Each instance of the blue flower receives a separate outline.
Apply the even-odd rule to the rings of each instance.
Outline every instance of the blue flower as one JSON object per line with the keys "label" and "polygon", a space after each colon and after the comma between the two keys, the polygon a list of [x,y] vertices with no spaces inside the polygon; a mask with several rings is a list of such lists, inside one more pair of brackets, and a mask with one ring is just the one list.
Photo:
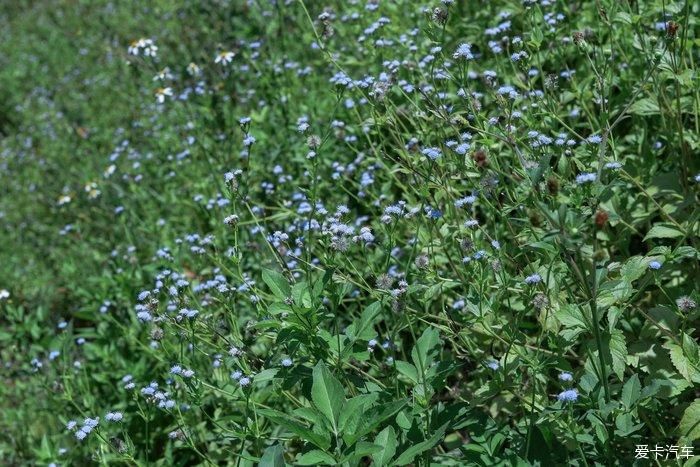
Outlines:
{"label": "blue flower", "polygon": [[661,268],[663,264],[658,261],[651,261],[648,266],[649,266],[649,268],[653,270],[657,270]]}
{"label": "blue flower", "polygon": [[441,150],[438,148],[434,147],[430,147],[422,150],[422,154],[432,160],[435,160],[442,156]]}
{"label": "blue flower", "polygon": [[569,382],[573,380],[573,377],[571,373],[567,372],[561,372],[558,377],[559,379],[560,380],[564,382]]}
{"label": "blue flower", "polygon": [[472,60],[474,57],[471,51],[471,44],[465,43],[461,43],[458,47],[454,53],[452,58],[457,59]]}
{"label": "blue flower", "polygon": [[580,185],[585,183],[594,182],[598,176],[594,173],[582,173],[576,176],[576,183]]}
{"label": "blue flower", "polygon": [[562,402],[576,402],[578,398],[578,393],[576,389],[570,389],[562,392],[557,396],[558,400]]}
{"label": "blue flower", "polygon": [[539,283],[542,280],[540,275],[536,273],[526,277],[524,280],[525,283],[530,285]]}
{"label": "blue flower", "polygon": [[440,210],[436,209],[431,209],[430,214],[431,219],[437,220],[437,219],[441,218],[443,214],[442,213]]}

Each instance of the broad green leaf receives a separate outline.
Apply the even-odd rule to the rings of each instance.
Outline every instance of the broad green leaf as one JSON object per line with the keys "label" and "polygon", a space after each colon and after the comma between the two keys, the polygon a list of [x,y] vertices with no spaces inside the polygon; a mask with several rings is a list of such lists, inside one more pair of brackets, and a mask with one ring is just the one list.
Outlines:
{"label": "broad green leaf", "polygon": [[606,308],[617,303],[623,302],[631,297],[634,291],[631,283],[625,280],[620,281],[607,281],[600,287],[598,296],[596,300],[597,306],[601,308]]}
{"label": "broad green leaf", "polygon": [[445,423],[428,439],[419,443],[410,446],[391,464],[399,466],[408,464],[412,462],[416,456],[434,447],[442,438],[449,423]]}
{"label": "broad green leaf", "polygon": [[343,462],[349,461],[350,463],[354,463],[362,458],[367,457],[381,450],[382,446],[372,443],[364,441],[360,441],[350,448],[347,453],[343,460]]}
{"label": "broad green leaf", "polygon": [[622,402],[626,408],[630,409],[639,398],[641,394],[641,384],[638,375],[634,374],[624,385],[622,389]]}
{"label": "broad green leaf", "polygon": [[351,338],[353,342],[358,339],[367,340],[374,338],[376,336],[376,332],[372,327],[374,321],[381,311],[381,302],[374,302],[364,309],[359,320],[346,328],[346,335]]}
{"label": "broad green leaf", "polygon": [[324,451],[316,450],[312,450],[300,456],[296,461],[296,465],[336,465],[337,463],[336,459],[332,456]]}
{"label": "broad green leaf", "polygon": [[294,284],[291,290],[291,295],[296,305],[307,308],[311,307],[313,303],[312,297],[307,282],[302,281]]}
{"label": "broad green leaf", "polygon": [[419,380],[418,373],[416,367],[410,363],[399,360],[396,360],[394,363],[399,373],[407,377],[413,384],[417,384]]}
{"label": "broad green leaf", "polygon": [[634,102],[629,108],[629,113],[637,115],[649,116],[650,115],[656,115],[660,113],[659,106],[657,100],[653,98],[645,97]]}
{"label": "broad green leaf", "polygon": [[684,354],[688,357],[689,361],[697,366],[697,364],[700,358],[700,350],[695,340],[691,336],[686,333],[682,333],[681,344]]}
{"label": "broad green leaf", "polygon": [[433,361],[435,351],[434,351],[439,344],[439,334],[437,330],[431,327],[428,327],[417,341],[411,352],[412,359],[419,373],[425,373]]}
{"label": "broad green leaf", "polygon": [[648,263],[647,259],[640,256],[635,256],[628,259],[621,268],[620,273],[622,278],[630,283],[642,276],[646,271],[648,267]]}
{"label": "broad green leaf", "polygon": [[566,327],[578,327],[588,329],[589,327],[587,317],[583,313],[580,307],[573,305],[565,305],[558,309],[555,313],[556,318]]}
{"label": "broad green leaf", "polygon": [[372,407],[367,411],[362,418],[359,426],[352,435],[347,433],[343,435],[343,440],[349,445],[353,444],[363,436],[369,433],[378,427],[383,422],[397,413],[407,404],[408,399],[401,399]]}
{"label": "broad green leaf", "polygon": [[279,368],[271,368],[260,371],[253,378],[253,382],[258,383],[264,382],[272,380],[279,371]]}
{"label": "broad green leaf", "polygon": [[676,238],[684,236],[683,232],[672,226],[668,224],[657,224],[652,227],[644,238],[644,241],[655,238]]}
{"label": "broad green leaf", "polygon": [[700,437],[700,400],[696,398],[685,410],[679,426],[680,435],[686,443],[692,443]]}
{"label": "broad green leaf", "polygon": [[626,360],[628,353],[624,336],[622,332],[618,330],[614,330],[610,335],[609,346],[612,359],[612,366],[614,372],[621,381],[624,375],[624,371],[626,364]]}
{"label": "broad green leaf", "polygon": [[291,290],[289,284],[282,274],[276,271],[265,269],[262,272],[262,276],[263,280],[277,298],[281,300],[284,300],[291,296]]}
{"label": "broad green leaf", "polygon": [[639,424],[634,424],[632,414],[633,413],[627,412],[620,414],[616,416],[615,421],[616,429],[615,433],[617,436],[626,437],[639,430],[645,425],[641,423]]}
{"label": "broad green leaf", "polygon": [[344,392],[342,385],[330,372],[322,361],[313,368],[313,380],[311,392],[311,397],[316,408],[328,419],[335,434],[339,433],[338,428],[339,417],[345,401]]}
{"label": "broad green leaf", "polygon": [[377,466],[384,466],[388,464],[396,452],[397,442],[396,432],[392,426],[388,426],[375,437],[374,444],[381,446],[383,448],[372,455],[372,459]]}
{"label": "broad green leaf", "polygon": [[690,382],[700,383],[700,372],[698,369],[684,352],[682,347],[672,342],[668,342],[664,345],[669,351],[671,360],[674,366],[683,378]]}
{"label": "broad green leaf", "polygon": [[327,449],[330,445],[330,439],[328,435],[323,435],[316,433],[290,417],[286,414],[270,409],[258,409],[257,413],[267,418],[273,422],[279,425],[298,436],[303,440],[308,441],[322,449]]}
{"label": "broad green leaf", "polygon": [[673,256],[676,258],[694,258],[698,256],[698,251],[694,248],[690,246],[680,246],[673,251]]}
{"label": "broad green leaf", "polygon": [[261,458],[259,463],[259,467],[285,467],[284,451],[281,445],[278,443],[270,447],[266,448]]}
{"label": "broad green leaf", "polygon": [[347,433],[352,433],[358,425],[360,418],[364,416],[365,408],[373,404],[378,399],[378,393],[370,394],[360,395],[346,401],[339,418],[338,429],[340,433],[349,432]]}

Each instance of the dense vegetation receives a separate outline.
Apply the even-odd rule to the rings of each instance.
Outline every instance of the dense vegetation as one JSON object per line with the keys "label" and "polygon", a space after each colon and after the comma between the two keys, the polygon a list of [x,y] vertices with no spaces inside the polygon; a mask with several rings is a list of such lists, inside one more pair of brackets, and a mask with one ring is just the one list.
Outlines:
{"label": "dense vegetation", "polygon": [[693,443],[700,437],[698,318],[700,202],[698,47],[698,2],[663,0],[435,0],[431,2],[360,0],[161,0],[157,1],[55,0],[0,4],[0,457],[2,465],[581,465],[694,465]]}

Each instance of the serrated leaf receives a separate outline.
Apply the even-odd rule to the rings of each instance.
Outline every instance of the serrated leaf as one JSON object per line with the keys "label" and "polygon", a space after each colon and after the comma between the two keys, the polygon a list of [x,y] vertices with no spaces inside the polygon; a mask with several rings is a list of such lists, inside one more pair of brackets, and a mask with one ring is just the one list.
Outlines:
{"label": "serrated leaf", "polygon": [[556,318],[560,321],[563,326],[568,327],[577,327],[586,329],[589,327],[588,322],[581,309],[581,308],[575,305],[565,305],[558,309],[555,313]]}
{"label": "serrated leaf", "polygon": [[690,382],[700,383],[700,373],[689,358],[685,355],[682,347],[672,342],[668,342],[663,346],[669,350],[671,361],[676,369],[683,378]]}
{"label": "serrated leaf", "polygon": [[345,402],[344,391],[341,384],[330,372],[322,361],[314,367],[313,374],[313,380],[311,392],[311,397],[313,402],[316,407],[327,419],[330,423],[334,433],[339,433],[338,428],[338,424],[341,411]]}
{"label": "serrated leaf", "polygon": [[626,358],[628,354],[626,343],[623,333],[619,330],[615,330],[610,334],[609,346],[612,359],[612,364],[613,370],[619,379],[623,380],[624,371],[626,364]]}
{"label": "serrated leaf", "polygon": [[639,398],[641,394],[641,384],[638,375],[634,374],[624,385],[622,389],[622,402],[626,408],[630,409]]}

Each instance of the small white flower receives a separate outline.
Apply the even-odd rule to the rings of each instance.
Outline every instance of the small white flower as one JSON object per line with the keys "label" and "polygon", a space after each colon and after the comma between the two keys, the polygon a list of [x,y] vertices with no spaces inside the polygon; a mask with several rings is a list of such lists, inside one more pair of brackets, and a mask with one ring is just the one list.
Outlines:
{"label": "small white flower", "polygon": [[164,87],[166,88],[158,88],[155,93],[156,99],[159,104],[160,104],[164,103],[167,97],[172,97],[173,93],[172,88],[168,87]]}
{"label": "small white flower", "polygon": [[225,65],[232,62],[233,59],[235,55],[233,52],[229,51],[221,51],[215,58],[215,63]]}

